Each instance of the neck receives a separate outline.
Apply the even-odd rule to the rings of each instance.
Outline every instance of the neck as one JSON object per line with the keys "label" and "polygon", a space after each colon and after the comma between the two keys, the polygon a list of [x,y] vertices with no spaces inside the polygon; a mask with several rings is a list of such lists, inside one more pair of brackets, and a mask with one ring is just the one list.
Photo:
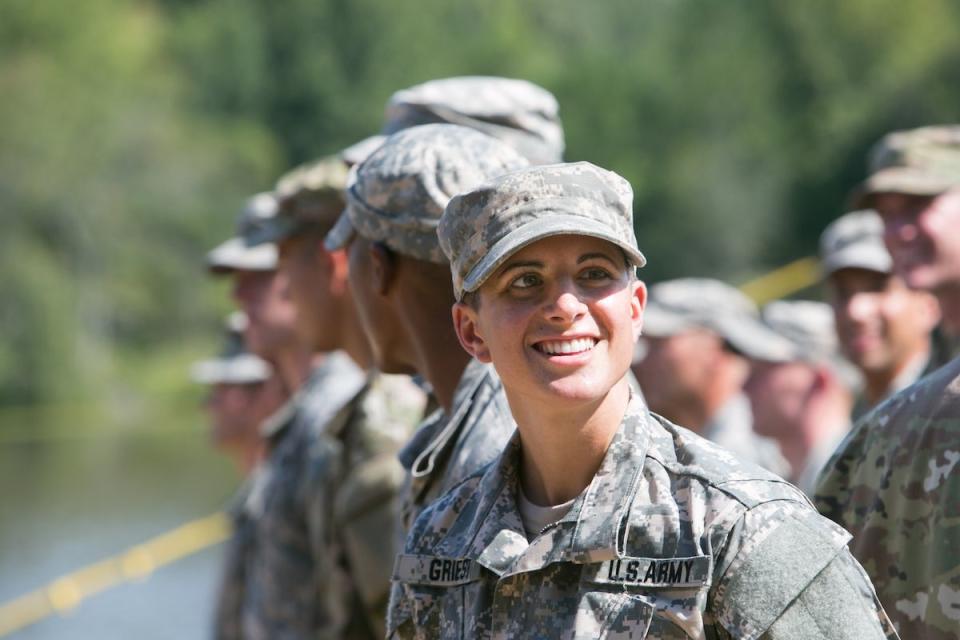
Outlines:
{"label": "neck", "polygon": [[564,503],[580,495],[590,483],[600,466],[609,445],[621,423],[628,404],[630,392],[625,376],[601,399],[573,407],[562,403],[549,406],[507,393],[509,403],[520,432],[521,448],[521,480],[524,493],[532,503],[542,505],[556,505]]}
{"label": "neck", "polygon": [[447,298],[420,294],[411,304],[403,306],[400,321],[410,346],[413,361],[409,364],[430,383],[435,396],[445,413],[450,414],[456,389],[470,358],[460,345],[450,318],[451,301]]}
{"label": "neck", "polygon": [[947,335],[952,339],[960,337],[960,283],[942,287],[935,292],[938,301],[940,306],[942,318],[942,326]]}
{"label": "neck", "polygon": [[292,348],[281,351],[271,361],[287,393],[291,394],[297,391],[308,377],[312,364],[313,355],[310,351],[299,348]]}

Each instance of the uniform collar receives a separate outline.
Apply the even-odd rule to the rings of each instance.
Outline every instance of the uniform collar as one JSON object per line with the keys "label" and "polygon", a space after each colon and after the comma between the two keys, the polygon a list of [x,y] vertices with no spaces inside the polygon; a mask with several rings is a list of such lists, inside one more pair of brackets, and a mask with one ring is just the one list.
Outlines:
{"label": "uniform collar", "polygon": [[597,562],[623,556],[626,533],[625,523],[642,473],[647,450],[650,444],[648,411],[638,397],[632,396],[620,425],[593,480],[561,520],[545,529],[532,543],[528,543],[516,503],[520,453],[519,433],[515,433],[505,450],[481,478],[473,500],[468,502],[450,532],[436,550],[440,555],[467,557],[501,576],[537,570],[555,562]]}
{"label": "uniform collar", "polygon": [[471,358],[467,364],[455,389],[452,404],[452,413],[449,417],[440,410],[429,417],[407,445],[398,454],[401,464],[415,477],[427,476],[432,473],[450,444],[456,441],[454,436],[472,407],[472,399],[481,385],[493,372],[492,366],[480,362]]}

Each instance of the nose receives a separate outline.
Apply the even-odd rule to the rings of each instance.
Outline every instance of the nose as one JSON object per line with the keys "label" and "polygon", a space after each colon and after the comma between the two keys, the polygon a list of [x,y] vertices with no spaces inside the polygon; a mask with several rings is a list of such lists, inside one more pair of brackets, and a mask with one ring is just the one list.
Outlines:
{"label": "nose", "polygon": [[582,317],[586,313],[587,307],[572,285],[567,283],[561,283],[556,289],[549,302],[545,310],[548,318],[553,322],[566,323],[571,323]]}

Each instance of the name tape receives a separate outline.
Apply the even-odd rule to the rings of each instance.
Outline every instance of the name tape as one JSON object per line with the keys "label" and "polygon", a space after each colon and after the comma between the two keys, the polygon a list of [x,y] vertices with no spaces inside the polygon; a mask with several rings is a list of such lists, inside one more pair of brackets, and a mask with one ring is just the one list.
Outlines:
{"label": "name tape", "polygon": [[393,580],[407,583],[441,587],[462,585],[475,581],[480,577],[481,566],[469,558],[450,558],[431,556],[409,555],[399,555],[395,561]]}
{"label": "name tape", "polygon": [[685,558],[668,558],[662,559],[625,557],[585,566],[585,577],[591,582],[605,584],[633,585],[647,587],[682,588],[703,586],[707,581],[710,568],[710,558],[705,556]]}

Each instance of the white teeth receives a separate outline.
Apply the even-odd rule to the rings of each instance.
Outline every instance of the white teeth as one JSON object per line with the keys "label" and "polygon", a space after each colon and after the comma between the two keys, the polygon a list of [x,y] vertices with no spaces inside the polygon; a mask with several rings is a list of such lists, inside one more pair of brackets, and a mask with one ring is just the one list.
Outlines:
{"label": "white teeth", "polygon": [[539,344],[539,350],[549,355],[570,354],[583,352],[592,349],[596,341],[592,338],[580,338],[567,341],[554,341],[544,342]]}

